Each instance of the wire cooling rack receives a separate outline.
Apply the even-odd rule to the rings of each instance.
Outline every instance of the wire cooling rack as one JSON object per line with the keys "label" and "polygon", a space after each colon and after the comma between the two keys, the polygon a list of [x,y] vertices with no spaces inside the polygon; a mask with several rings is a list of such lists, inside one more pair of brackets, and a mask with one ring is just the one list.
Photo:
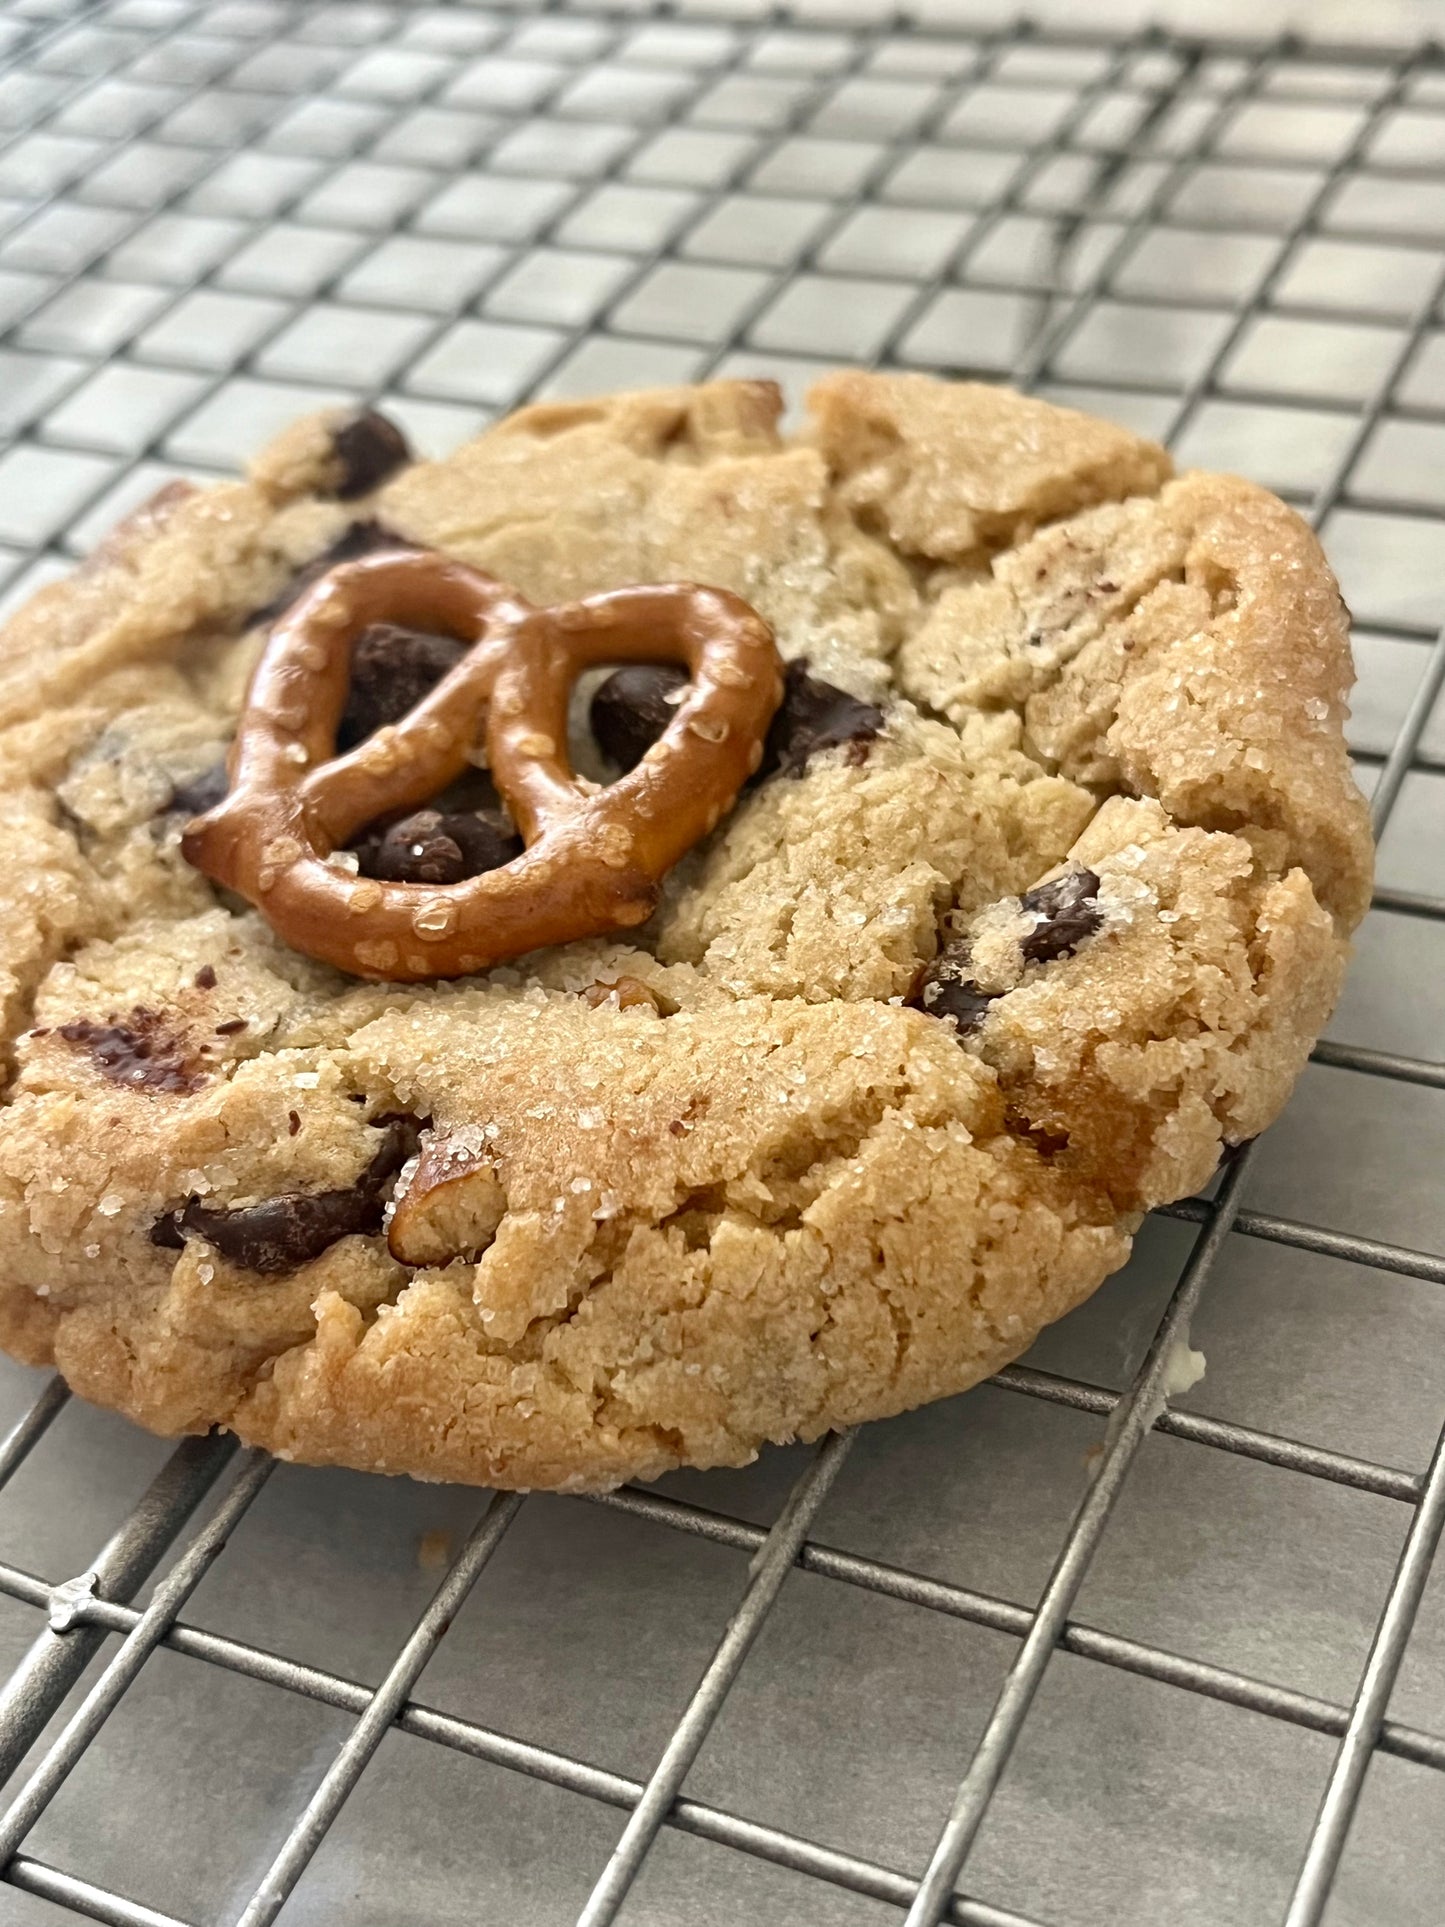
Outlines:
{"label": "wire cooling rack", "polygon": [[[111,521],[172,475],[222,472],[305,407],[365,394],[437,450],[521,399],[742,370],[802,380],[838,360],[1001,376],[1165,436],[1183,460],[1248,470],[1297,501],[1326,538],[1360,622],[1356,747],[1382,839],[1382,880],[1350,994],[1284,1122],[1232,1160],[1215,1192],[1155,1218],[1130,1269],[991,1386],[945,1406],[726,1473],[588,1500],[477,1496],[277,1466],[218,1437],[163,1448],[14,1367],[0,1384],[15,1422],[0,1452],[0,1631],[14,1668],[0,1694],[0,1921],[115,1923],[741,1922],[1080,1927],[1158,1922],[1421,1927],[1445,1915],[1445,1602],[1427,1580],[1445,1516],[1442,976],[1445,611],[1445,64],[1438,51],[959,27],[949,0],[923,22],[723,8],[299,5],[290,0],[17,0],[0,17],[0,573],[16,598],[70,565]],[[1211,1356],[1205,1385],[1158,1415],[1170,1352],[1191,1330]]]}

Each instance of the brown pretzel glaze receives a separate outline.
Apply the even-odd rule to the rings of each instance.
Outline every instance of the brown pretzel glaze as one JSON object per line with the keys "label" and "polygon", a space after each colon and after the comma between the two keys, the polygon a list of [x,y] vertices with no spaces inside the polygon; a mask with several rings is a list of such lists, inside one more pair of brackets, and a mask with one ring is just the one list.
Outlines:
{"label": "brown pretzel glaze", "polygon": [[[769,629],[743,601],[727,592],[683,583],[625,589],[539,610],[490,577],[437,553],[377,553],[330,570],[276,623],[254,675],[231,756],[232,792],[184,832],[183,853],[199,870],[247,898],[294,948],[358,976],[403,982],[465,975],[537,948],[640,924],[652,913],[663,874],[717,822],[761,760],[766,731],[782,695],[781,665]],[[365,823],[424,804],[466,769],[483,739],[487,765],[527,847],[514,861],[451,885],[380,882],[327,862]],[[567,755],[567,710],[572,682],[587,667],[636,662],[682,662],[693,679],[664,734],[631,771],[603,790],[573,774]],[[355,637],[381,620],[449,633],[474,646],[397,725],[380,729],[344,756],[334,755]]]}

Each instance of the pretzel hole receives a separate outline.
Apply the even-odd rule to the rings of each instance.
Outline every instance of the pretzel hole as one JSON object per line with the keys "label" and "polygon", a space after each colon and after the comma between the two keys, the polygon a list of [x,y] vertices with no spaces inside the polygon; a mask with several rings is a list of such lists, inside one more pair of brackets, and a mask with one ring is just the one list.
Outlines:
{"label": "pretzel hole", "polygon": [[347,698],[337,733],[337,750],[347,752],[382,727],[399,723],[467,652],[468,644],[455,636],[382,621],[364,628],[353,644]]}
{"label": "pretzel hole", "polygon": [[[473,767],[418,808],[384,814],[363,826],[347,845],[360,875],[384,881],[439,885],[459,882],[512,861],[524,847],[488,773]],[[381,728],[399,723],[467,652],[468,643],[447,633],[382,621],[363,629],[353,645],[347,700],[337,734],[337,750],[346,752]]]}
{"label": "pretzel hole", "polygon": [[635,767],[668,726],[692,684],[688,673],[680,665],[633,663],[605,672],[593,686],[587,705],[587,733],[600,756],[608,780]]}

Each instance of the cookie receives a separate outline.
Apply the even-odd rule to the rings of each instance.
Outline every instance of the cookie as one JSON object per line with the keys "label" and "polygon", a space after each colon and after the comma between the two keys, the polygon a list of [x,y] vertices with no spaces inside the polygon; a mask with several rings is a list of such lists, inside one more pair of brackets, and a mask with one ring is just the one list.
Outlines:
{"label": "cookie", "polygon": [[[1275,1117],[1331,1008],[1372,873],[1367,821],[1342,742],[1350,670],[1346,613],[1315,539],[1288,507],[1240,479],[1173,472],[1164,450],[1118,427],[989,387],[840,372],[815,387],[804,433],[781,437],[776,389],[747,381],[526,408],[442,462],[418,463],[376,416],[302,421],[228,487],[171,487],[11,621],[0,646],[0,798],[7,834],[0,986],[10,1091],[0,1118],[0,1341],[24,1360],[55,1363],[78,1391],[168,1435],[220,1425],[285,1457],[504,1486],[579,1489],[721,1463],[961,1390],[1005,1363],[1123,1262],[1142,1213],[1201,1186],[1222,1154]],[[187,826],[234,808],[229,752],[261,652],[356,567],[397,555],[450,557],[545,611],[644,584],[697,583],[741,600],[770,630],[783,671],[728,805],[656,885],[643,923],[575,936],[471,974],[374,981],[313,957],[185,856]],[[523,869],[517,820],[474,762],[437,795],[414,796],[319,854],[360,893],[464,893]],[[398,620],[367,625],[331,714],[340,754],[364,758],[455,680],[472,640]],[[568,724],[580,798],[642,778],[696,692],[668,662],[584,677]]]}

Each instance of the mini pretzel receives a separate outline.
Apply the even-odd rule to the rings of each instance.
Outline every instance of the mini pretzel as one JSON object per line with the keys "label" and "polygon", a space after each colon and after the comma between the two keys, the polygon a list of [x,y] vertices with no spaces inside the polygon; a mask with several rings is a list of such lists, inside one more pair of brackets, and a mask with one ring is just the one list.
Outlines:
{"label": "mini pretzel", "polygon": [[[660,878],[717,822],[761,760],[765,734],[782,694],[780,662],[769,630],[742,600],[723,591],[683,583],[624,589],[541,610],[479,571],[432,552],[382,552],[332,569],[275,626],[254,674],[231,757],[232,790],[220,805],[187,825],[183,853],[199,870],[247,898],[294,948],[361,977],[410,981],[467,975],[536,948],[641,924],[655,908]],[[424,804],[467,768],[484,736],[485,761],[527,847],[514,861],[449,886],[364,879],[331,859],[365,823]],[[567,755],[568,699],[577,674],[591,666],[640,662],[682,662],[693,679],[665,732],[634,769],[603,790],[575,776]],[[344,756],[334,753],[356,636],[381,620],[476,640],[466,654],[397,725],[380,729]]]}

